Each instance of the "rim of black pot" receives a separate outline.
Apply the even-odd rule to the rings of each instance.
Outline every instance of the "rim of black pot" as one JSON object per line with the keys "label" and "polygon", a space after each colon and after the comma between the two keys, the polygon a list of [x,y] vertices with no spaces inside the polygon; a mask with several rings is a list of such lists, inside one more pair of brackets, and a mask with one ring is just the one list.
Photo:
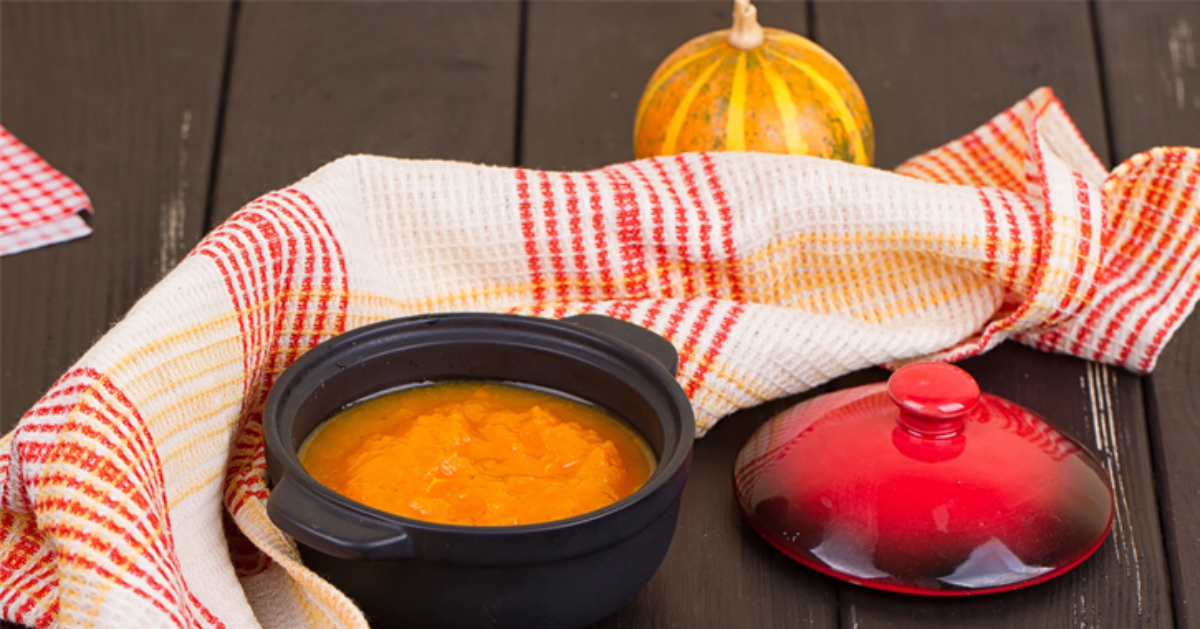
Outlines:
{"label": "rim of black pot", "polygon": [[[628,342],[574,323],[569,318],[560,320],[509,314],[480,312],[456,312],[400,317],[363,326],[331,338],[308,351],[287,368],[273,386],[264,408],[263,428],[270,477],[276,487],[286,479],[346,510],[397,523],[405,528],[432,533],[463,534],[488,537],[541,533],[570,528],[606,517],[629,508],[669,484],[689,461],[695,433],[694,413],[690,401],[672,374],[652,353]],[[669,400],[681,418],[678,434],[671,436],[665,425],[662,452],[651,475],[640,488],[625,498],[604,507],[569,518],[524,525],[488,526],[449,524],[413,519],[377,509],[344,496],[320,483],[300,463],[297,448],[290,445],[291,435],[283,436],[283,425],[277,418],[288,394],[303,383],[311,371],[337,357],[346,347],[357,344],[394,342],[391,329],[403,326],[442,323],[498,322],[510,327],[523,326],[582,339],[588,344],[611,351],[615,348],[638,365],[643,376],[649,376],[666,394],[664,401]],[[271,451],[278,453],[277,462],[283,466],[271,465]],[[364,398],[360,397],[343,402],[349,404]],[[397,348],[411,347],[401,343]]]}

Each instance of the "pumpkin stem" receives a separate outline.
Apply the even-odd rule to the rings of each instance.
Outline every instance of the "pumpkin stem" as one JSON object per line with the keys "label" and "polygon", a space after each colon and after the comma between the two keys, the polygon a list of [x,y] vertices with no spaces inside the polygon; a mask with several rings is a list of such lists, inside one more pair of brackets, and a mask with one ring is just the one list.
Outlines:
{"label": "pumpkin stem", "polygon": [[733,25],[729,33],[728,42],[733,47],[744,50],[751,50],[761,45],[763,41],[763,30],[757,19],[757,9],[747,0],[734,0]]}

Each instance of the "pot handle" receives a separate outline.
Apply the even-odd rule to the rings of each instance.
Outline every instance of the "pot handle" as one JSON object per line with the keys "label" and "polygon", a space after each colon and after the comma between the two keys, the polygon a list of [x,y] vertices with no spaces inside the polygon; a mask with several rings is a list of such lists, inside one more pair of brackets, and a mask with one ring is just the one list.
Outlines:
{"label": "pot handle", "polygon": [[671,343],[656,333],[635,324],[619,319],[603,315],[583,314],[564,318],[565,322],[609,336],[647,353],[674,377],[678,373],[679,359],[677,351]]}
{"label": "pot handle", "polygon": [[285,477],[271,491],[267,501],[268,517],[297,541],[328,555],[344,559],[369,559],[380,560],[409,559],[413,557],[413,544],[408,532],[395,524],[373,517],[369,514],[350,509],[331,501],[319,501],[297,482]]}

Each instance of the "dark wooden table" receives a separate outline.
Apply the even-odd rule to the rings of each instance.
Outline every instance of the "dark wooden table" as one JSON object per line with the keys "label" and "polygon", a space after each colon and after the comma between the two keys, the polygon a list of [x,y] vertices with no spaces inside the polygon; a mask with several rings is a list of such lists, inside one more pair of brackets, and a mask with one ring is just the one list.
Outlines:
{"label": "dark wooden table", "polygon": [[[296,180],[334,157],[355,152],[560,169],[595,167],[632,158],[631,131],[637,98],[657,63],[689,37],[728,26],[731,2],[509,2],[260,3],[210,2],[89,3],[4,2],[0,7],[0,123],[81,184],[95,202],[93,237],[0,260],[2,306],[0,427],[11,429],[27,407],[208,231],[253,197]],[[1100,452],[1117,479],[1118,515],[1112,535],[1095,556],[1066,576],[1023,591],[970,599],[934,600],[881,593],[840,583],[791,562],[758,539],[739,519],[730,488],[732,458],[754,428],[794,398],[730,416],[699,443],[676,540],[660,572],[634,601],[599,627],[759,628],[780,627],[1200,627],[1200,318],[1193,316],[1171,342],[1152,377],[1008,345],[963,365],[989,390],[1027,405]],[[762,23],[806,34],[836,54],[859,81],[876,124],[878,165],[886,168],[968,131],[1043,84],[1053,87],[1096,152],[1111,165],[1153,145],[1200,143],[1200,2],[859,2],[812,0],[760,3]],[[824,389],[881,379],[883,371],[848,375]]]}

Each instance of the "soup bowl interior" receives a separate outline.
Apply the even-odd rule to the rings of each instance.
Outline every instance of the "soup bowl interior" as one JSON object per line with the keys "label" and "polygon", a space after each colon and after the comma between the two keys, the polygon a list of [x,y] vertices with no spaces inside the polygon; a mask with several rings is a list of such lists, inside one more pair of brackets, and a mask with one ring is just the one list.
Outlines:
{"label": "soup bowl interior", "polygon": [[291,449],[297,450],[317,426],[350,404],[395,389],[435,382],[473,380],[504,382],[541,388],[603,407],[644,438],[658,461],[679,428],[674,422],[662,422],[663,409],[658,407],[635,380],[596,364],[551,349],[484,341],[464,341],[451,346],[418,346],[379,354],[332,372],[297,409],[290,437]]}

